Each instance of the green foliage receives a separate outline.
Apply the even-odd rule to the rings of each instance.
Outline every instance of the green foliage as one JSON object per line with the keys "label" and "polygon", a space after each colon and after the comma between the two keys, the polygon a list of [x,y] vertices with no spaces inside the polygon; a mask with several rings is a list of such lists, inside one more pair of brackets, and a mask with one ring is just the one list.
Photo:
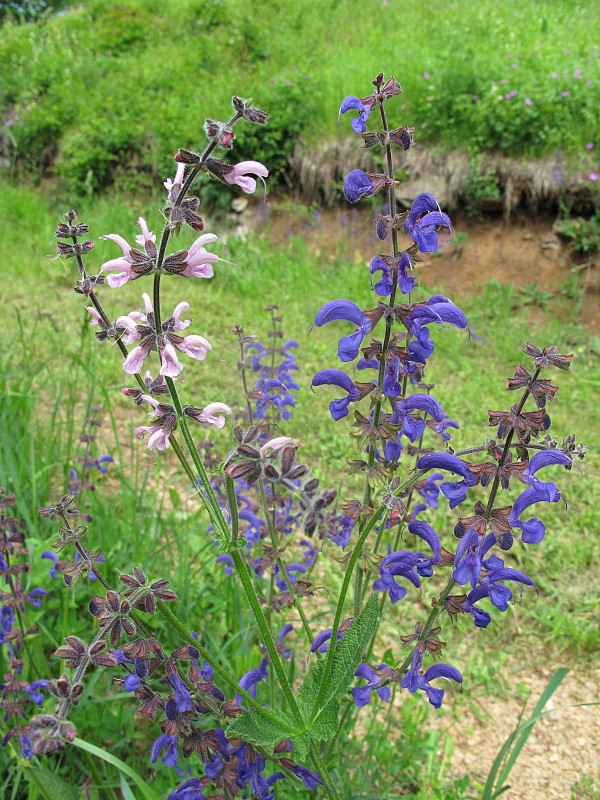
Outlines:
{"label": "green foliage", "polygon": [[569,217],[557,221],[554,226],[558,232],[569,239],[569,244],[574,250],[587,255],[594,255],[600,248],[600,208],[596,208],[593,216],[587,218],[579,217],[574,219]]}
{"label": "green foliage", "polygon": [[[240,157],[265,161],[275,181],[282,182],[293,148],[301,138],[316,143],[336,135],[335,125],[340,101],[346,94],[364,95],[381,66],[375,42],[385,39],[390,52],[410,45],[411,52],[396,74],[404,87],[405,122],[418,121],[417,142],[470,150],[473,155],[496,148],[513,155],[547,155],[558,148],[570,155],[581,153],[587,141],[600,138],[598,115],[600,83],[590,7],[554,8],[551,15],[542,0],[527,0],[514,15],[490,0],[480,3],[434,0],[427,11],[440,25],[422,25],[420,3],[391,4],[360,20],[361,36],[356,35],[356,10],[351,2],[303,0],[291,5],[280,0],[126,0],[92,0],[61,15],[44,14],[38,22],[22,25],[7,19],[0,29],[0,118],[15,110],[20,118],[11,130],[22,167],[33,177],[54,170],[64,192],[84,194],[114,185],[129,192],[153,177],[163,180],[173,172],[172,156],[179,146],[196,147],[205,114],[227,119],[231,94],[253,95],[256,104],[273,114],[266,131],[239,130]],[[470,178],[474,201],[494,191],[494,177],[479,174],[475,167]],[[205,202],[214,202],[217,193],[208,187]],[[349,131],[348,118],[343,118],[344,131]],[[581,170],[581,158],[572,161]]]}
{"label": "green foliage", "polygon": [[483,155],[477,155],[470,158],[468,173],[463,192],[465,203],[465,209],[468,216],[478,218],[482,218],[481,206],[485,201],[497,199],[501,196],[497,178],[494,172],[490,170],[486,170],[482,167]]}

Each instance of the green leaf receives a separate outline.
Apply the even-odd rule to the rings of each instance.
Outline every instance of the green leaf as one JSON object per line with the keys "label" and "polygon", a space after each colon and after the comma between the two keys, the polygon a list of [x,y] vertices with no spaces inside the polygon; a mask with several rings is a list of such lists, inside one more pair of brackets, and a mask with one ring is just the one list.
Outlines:
{"label": "green leaf", "polygon": [[319,696],[324,678],[326,661],[322,660],[312,665],[298,693],[298,703],[308,726],[311,738],[325,740],[336,734],[340,698],[346,694],[354,677],[354,672],[362,660],[363,654],[376,630],[378,619],[377,596],[373,593],[366,605],[352,626],[346,631],[342,640],[331,645],[334,649],[331,669],[319,708],[315,708],[315,698]]}
{"label": "green leaf", "polygon": [[[101,759],[115,767],[119,772],[133,780],[145,800],[158,800],[158,797],[154,789],[136,772],[123,761],[105,750],[76,737],[72,744],[77,747]],[[59,797],[62,795],[58,794],[54,797]]]}
{"label": "green leaf", "polygon": [[230,723],[226,731],[226,737],[238,737],[253,744],[272,750],[278,743],[284,740],[293,740],[297,729],[293,719],[285,712],[277,711],[279,723],[263,715],[257,709],[248,708]]}
{"label": "green leaf", "polygon": [[44,800],[54,800],[59,797],[65,800],[82,800],[83,793],[80,787],[69,785],[57,774],[43,767],[39,767],[33,765],[27,766],[24,773],[29,783],[37,788]]}

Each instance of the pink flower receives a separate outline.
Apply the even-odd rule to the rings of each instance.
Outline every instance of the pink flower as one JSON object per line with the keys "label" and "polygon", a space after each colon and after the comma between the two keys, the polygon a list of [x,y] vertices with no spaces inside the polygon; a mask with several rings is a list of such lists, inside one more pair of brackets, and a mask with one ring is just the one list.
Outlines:
{"label": "pink flower", "polygon": [[245,193],[253,193],[256,189],[256,179],[246,176],[249,174],[255,175],[263,180],[268,176],[269,172],[267,168],[259,162],[253,161],[243,161],[234,166],[232,170],[223,176],[224,181],[229,184],[235,184],[241,187]]}
{"label": "pink flower", "polygon": [[207,233],[199,237],[190,247],[185,261],[186,265],[185,269],[181,274],[182,276],[189,277],[211,278],[214,274],[212,263],[222,260],[216,255],[205,250],[204,245],[212,242],[217,241],[218,237],[214,234]]}
{"label": "pink flower", "polygon": [[[210,424],[218,428],[222,428],[225,424],[225,418],[221,415],[233,413],[230,407],[223,403],[217,402],[213,402],[202,408],[198,408],[191,406],[185,408],[184,413],[198,422]],[[214,415],[219,413],[219,417]]]}
{"label": "pink flower", "polygon": [[589,142],[585,145],[586,149],[588,149],[589,150],[594,148],[595,144],[594,142]]}
{"label": "pink flower", "polygon": [[594,181],[598,181],[599,177],[600,177],[598,173],[595,173],[593,172],[587,175],[588,179]]}
{"label": "pink flower", "polygon": [[430,79],[430,75],[429,73],[425,71],[423,74],[424,79],[428,80]]}
{"label": "pink flower", "polygon": [[518,69],[519,67],[519,65],[515,64],[511,64],[510,67],[514,69]]}
{"label": "pink flower", "polygon": [[161,361],[159,375],[173,378],[178,377],[184,366],[178,359],[178,351],[198,360],[203,360],[212,346],[204,337],[197,335],[181,336],[174,332],[184,330],[192,323],[189,319],[182,320],[181,316],[190,308],[189,303],[183,301],[177,305],[172,315],[162,322],[160,331],[157,332],[152,304],[148,295],[145,292],[142,296],[146,313],[135,311],[126,316],[119,317],[114,326],[123,334],[122,338],[125,344],[132,344],[137,341],[141,342],[128,355],[123,364],[124,371],[130,374],[139,374],[145,360],[153,349],[158,349]]}
{"label": "pink flower", "polygon": [[561,94],[564,97],[566,97],[570,95],[570,92],[568,91],[562,91]]}
{"label": "pink flower", "polygon": [[178,163],[178,164],[174,181],[169,178],[163,184],[170,194],[175,186],[179,187],[182,185],[184,176],[185,168],[185,163]]}
{"label": "pink flower", "polygon": [[143,234],[136,236],[136,242],[140,247],[144,247],[145,253],[131,247],[125,239],[117,234],[107,234],[99,238],[112,241],[120,246],[124,255],[104,263],[99,272],[116,271],[116,274],[108,275],[107,282],[111,288],[118,288],[127,282],[151,273],[154,269],[157,252],[155,244],[155,235],[150,232],[144,219],[139,216],[138,221]]}
{"label": "pink flower", "polygon": [[585,85],[592,85],[592,81],[590,80],[589,80],[585,82]]}
{"label": "pink flower", "polygon": [[555,79],[559,78],[559,73],[555,72],[553,73],[552,73],[551,77]]}
{"label": "pink flower", "polygon": [[530,98],[526,98],[524,101],[524,104],[527,105],[532,105],[533,103],[533,102]]}

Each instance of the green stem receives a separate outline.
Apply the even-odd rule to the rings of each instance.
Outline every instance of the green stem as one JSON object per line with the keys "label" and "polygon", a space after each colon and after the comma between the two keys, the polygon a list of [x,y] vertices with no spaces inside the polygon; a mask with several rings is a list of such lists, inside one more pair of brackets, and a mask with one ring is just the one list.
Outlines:
{"label": "green stem", "polygon": [[274,642],[272,635],[255,592],[246,563],[241,556],[238,550],[234,549],[231,554],[238,576],[251,607],[263,641],[268,653],[270,661],[277,675],[282,690],[291,711],[297,723],[303,727],[304,722],[298,706],[293,694]]}
{"label": "green stem", "polygon": [[[311,631],[310,626],[300,601],[294,591],[294,587],[290,580],[281,558],[277,556],[276,561],[289,593],[293,597],[295,606],[301,618],[303,627],[309,643],[312,643],[314,637]],[[278,544],[276,532],[269,512],[263,480],[259,479],[258,484],[262,507],[264,512],[273,548],[278,550]]]}
{"label": "green stem", "polygon": [[339,793],[333,783],[333,780],[328,770],[324,761],[319,753],[317,745],[313,742],[311,742],[310,749],[310,755],[317,771],[324,782],[326,791],[337,800],[341,800]]}

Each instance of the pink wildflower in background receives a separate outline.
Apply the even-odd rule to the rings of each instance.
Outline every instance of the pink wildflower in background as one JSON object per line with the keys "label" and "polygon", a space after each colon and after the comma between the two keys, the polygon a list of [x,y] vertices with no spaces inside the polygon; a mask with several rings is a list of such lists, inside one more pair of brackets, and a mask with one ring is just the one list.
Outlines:
{"label": "pink wildflower in background", "polygon": [[597,173],[591,172],[593,173],[588,174],[588,179],[594,181],[598,181],[599,177],[598,173]]}
{"label": "pink wildflower in background", "polygon": [[594,142],[588,142],[585,146],[588,150],[594,148],[595,144]]}
{"label": "pink wildflower in background", "polygon": [[430,75],[427,71],[423,72],[423,76],[426,80],[430,79]]}
{"label": "pink wildflower in background", "polygon": [[533,103],[533,102],[530,98],[526,98],[524,101],[524,104],[527,105],[532,105]]}

